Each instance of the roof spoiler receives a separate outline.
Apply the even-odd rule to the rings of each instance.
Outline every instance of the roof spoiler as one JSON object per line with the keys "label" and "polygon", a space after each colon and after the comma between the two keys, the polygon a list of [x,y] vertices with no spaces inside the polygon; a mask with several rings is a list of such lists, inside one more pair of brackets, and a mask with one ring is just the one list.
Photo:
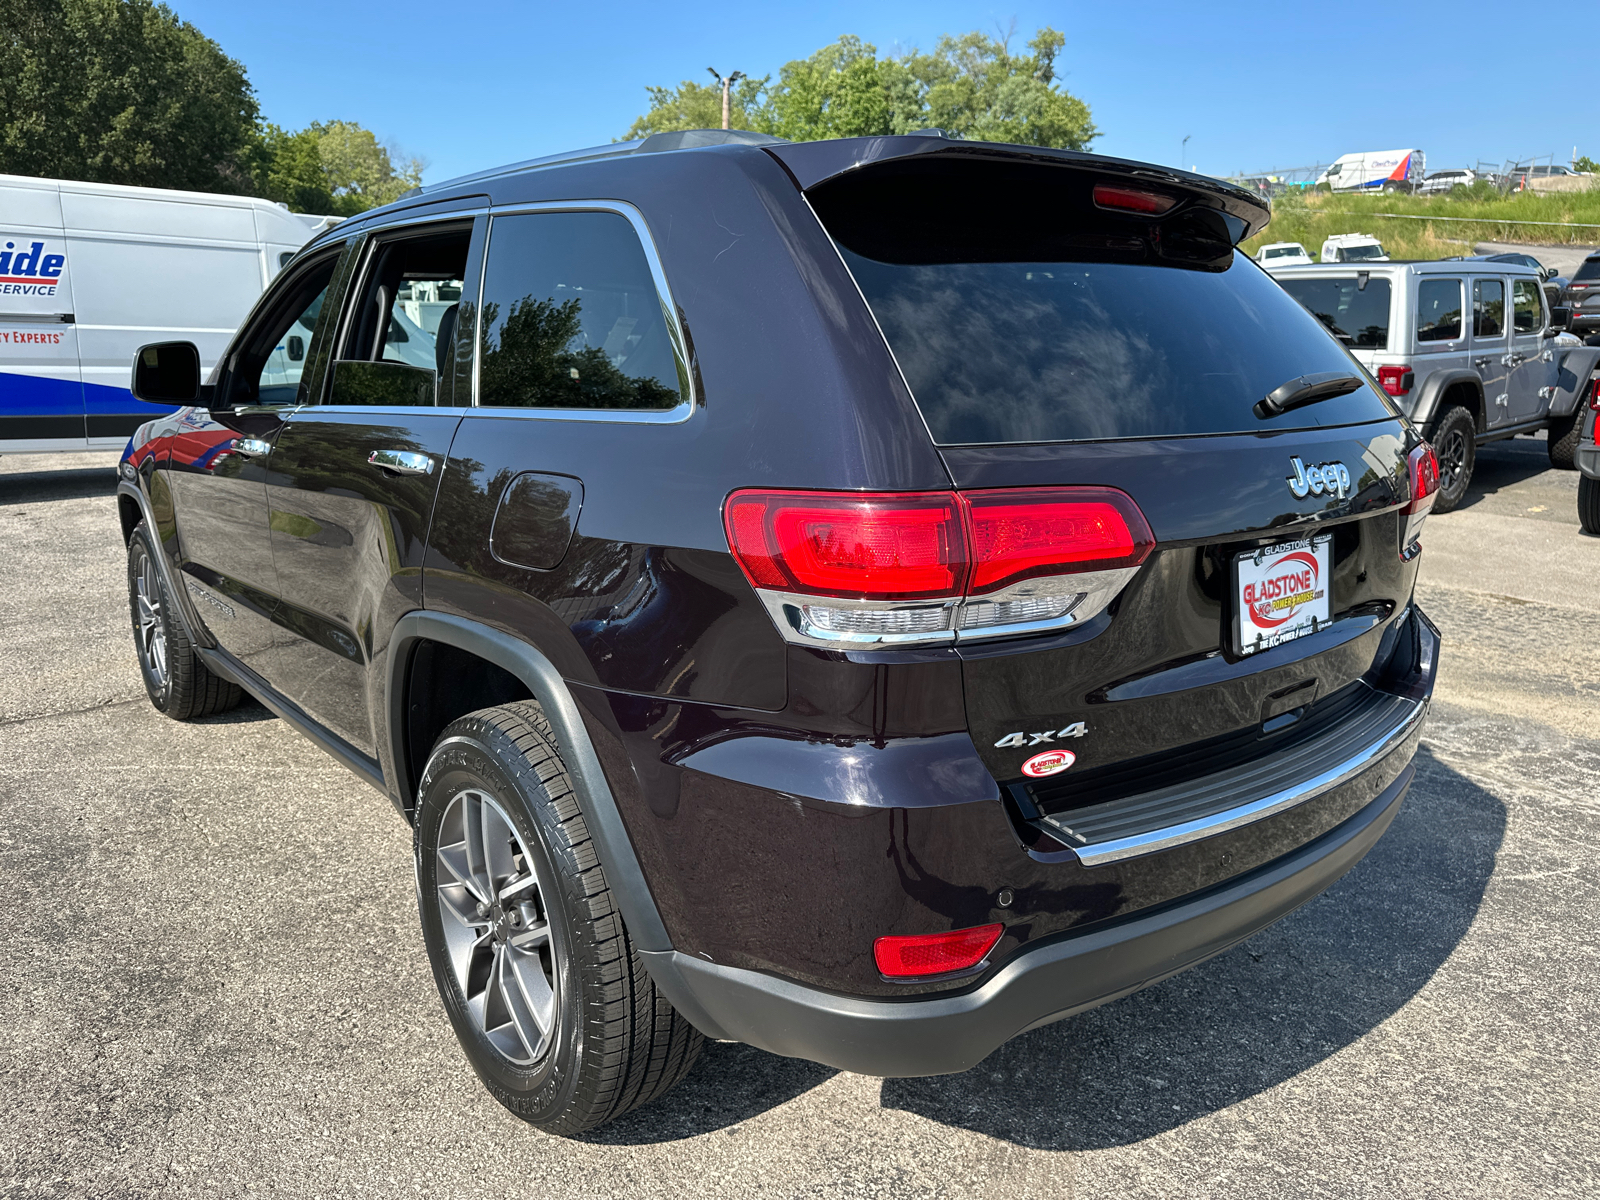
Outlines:
{"label": "roof spoiler", "polygon": [[1153,185],[1186,193],[1208,207],[1222,210],[1244,222],[1244,231],[1234,240],[1236,244],[1260,232],[1271,218],[1270,204],[1248,190],[1211,177],[1140,162],[1075,151],[951,139],[941,130],[929,130],[907,135],[839,139],[815,142],[763,144],[763,148],[785,167],[803,193],[847,173],[878,164],[927,157],[989,160],[1068,167],[1126,179],[1127,183]]}

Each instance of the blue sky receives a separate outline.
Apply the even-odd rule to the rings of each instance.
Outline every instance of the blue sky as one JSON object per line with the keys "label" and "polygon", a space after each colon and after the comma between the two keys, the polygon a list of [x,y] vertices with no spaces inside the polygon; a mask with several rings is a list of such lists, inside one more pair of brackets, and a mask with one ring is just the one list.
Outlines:
{"label": "blue sky", "polygon": [[645,85],[708,80],[706,66],[763,75],[850,32],[880,49],[931,48],[939,35],[1015,24],[1021,42],[1047,24],[1068,36],[1059,64],[1067,88],[1087,101],[1103,134],[1093,147],[1103,153],[1179,165],[1182,139],[1191,136],[1181,164],[1215,174],[1326,162],[1347,151],[1415,147],[1427,152],[1429,169],[1532,155],[1600,154],[1600,110],[1572,97],[1600,32],[1600,7],[1587,0],[1555,6],[1451,0],[1324,3],[1034,3],[997,7],[979,2],[754,4],[570,3],[305,3],[241,4],[234,0],[168,0],[169,4],[247,66],[266,118],[294,129],[316,119],[350,118],[427,163],[429,182],[526,157],[610,141],[646,107]]}

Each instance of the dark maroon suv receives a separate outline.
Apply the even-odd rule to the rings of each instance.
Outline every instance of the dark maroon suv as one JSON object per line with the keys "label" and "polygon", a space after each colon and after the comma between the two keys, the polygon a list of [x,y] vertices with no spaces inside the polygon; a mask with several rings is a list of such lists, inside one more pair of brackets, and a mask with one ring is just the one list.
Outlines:
{"label": "dark maroon suv", "polygon": [[143,427],[125,454],[119,498],[139,659],[154,704],[176,719],[220,711],[249,693],[386,794],[414,828],[421,921],[441,996],[468,1058],[497,1100],[543,1129],[574,1134],[659,1095],[687,1071],[706,1036],[882,1076],[962,1072],[1014,1035],[1129,993],[1235,945],[1329,886],[1370,850],[1398,811],[1433,684],[1439,637],[1413,601],[1419,530],[1438,482],[1432,451],[1336,340],[1235,247],[1269,219],[1256,197],[1214,179],[1093,155],[911,136],[790,144],[746,134],[692,132],[539,160],[439,185],[329,230],[284,269],[214,367],[185,342],[144,347],[133,368],[139,398],[189,406]]}

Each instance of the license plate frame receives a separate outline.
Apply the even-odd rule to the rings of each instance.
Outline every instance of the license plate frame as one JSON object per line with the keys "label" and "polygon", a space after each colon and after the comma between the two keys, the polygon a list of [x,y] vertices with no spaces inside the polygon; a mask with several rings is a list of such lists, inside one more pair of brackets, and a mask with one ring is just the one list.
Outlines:
{"label": "license plate frame", "polygon": [[1242,658],[1317,632],[1331,622],[1332,535],[1324,532],[1234,555],[1232,575],[1234,610],[1232,628],[1234,653]]}

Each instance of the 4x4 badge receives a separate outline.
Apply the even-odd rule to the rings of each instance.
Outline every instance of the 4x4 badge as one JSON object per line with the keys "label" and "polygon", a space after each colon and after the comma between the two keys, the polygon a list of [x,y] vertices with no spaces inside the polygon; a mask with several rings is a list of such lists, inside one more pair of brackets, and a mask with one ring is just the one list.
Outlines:
{"label": "4x4 badge", "polygon": [[1087,732],[1086,722],[1079,721],[1058,729],[1032,733],[1018,732],[1008,734],[995,743],[995,748],[1013,748],[1037,745],[1052,742],[1060,738],[1077,738],[1085,736]]}

